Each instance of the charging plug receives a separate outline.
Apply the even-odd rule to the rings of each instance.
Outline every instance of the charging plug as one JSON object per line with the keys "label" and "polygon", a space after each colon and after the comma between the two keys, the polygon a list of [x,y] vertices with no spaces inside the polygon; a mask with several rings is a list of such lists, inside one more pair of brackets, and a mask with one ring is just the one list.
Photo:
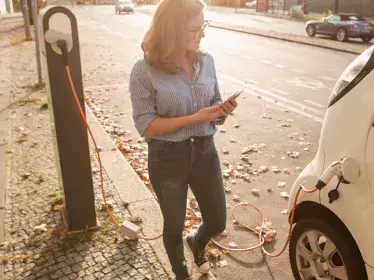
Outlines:
{"label": "charging plug", "polygon": [[64,64],[66,67],[68,64],[68,42],[66,40],[60,39],[58,40],[57,41],[57,45],[60,49],[61,50]]}

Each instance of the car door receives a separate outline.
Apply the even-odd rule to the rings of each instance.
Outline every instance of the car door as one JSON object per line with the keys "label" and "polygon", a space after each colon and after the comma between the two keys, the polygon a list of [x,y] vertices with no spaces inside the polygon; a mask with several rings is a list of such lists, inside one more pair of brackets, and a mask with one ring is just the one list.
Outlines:
{"label": "car door", "polygon": [[322,32],[327,35],[335,35],[337,31],[337,27],[339,23],[340,21],[341,23],[341,17],[338,15],[333,15],[333,16],[327,19],[326,20],[324,25],[323,28]]}

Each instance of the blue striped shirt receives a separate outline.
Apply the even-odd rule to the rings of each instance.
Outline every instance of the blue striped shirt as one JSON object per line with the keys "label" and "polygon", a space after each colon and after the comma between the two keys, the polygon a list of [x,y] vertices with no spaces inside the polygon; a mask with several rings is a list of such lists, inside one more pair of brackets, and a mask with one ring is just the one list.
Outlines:
{"label": "blue striped shirt", "polygon": [[[167,73],[156,69],[148,65],[144,59],[139,60],[134,66],[131,73],[129,85],[133,110],[133,117],[136,128],[142,137],[149,126],[154,119],[159,117],[164,118],[169,118],[187,116],[195,113],[201,109],[222,103],[222,100],[218,85],[213,57],[207,53],[202,53],[199,60],[194,65],[195,74],[192,83],[191,83],[187,73],[182,67],[177,66],[177,73],[173,74]],[[147,142],[154,139],[176,142],[182,141],[191,137],[202,136],[207,136],[215,134],[217,130],[216,126],[224,123],[225,117],[221,117],[214,122],[208,122],[190,125],[178,130],[161,135],[146,137]]]}

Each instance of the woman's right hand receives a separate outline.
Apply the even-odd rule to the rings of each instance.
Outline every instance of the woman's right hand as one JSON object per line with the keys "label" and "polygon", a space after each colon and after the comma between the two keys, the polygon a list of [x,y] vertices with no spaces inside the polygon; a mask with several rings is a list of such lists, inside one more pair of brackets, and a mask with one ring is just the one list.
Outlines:
{"label": "woman's right hand", "polygon": [[211,107],[207,107],[200,110],[194,114],[192,116],[194,120],[195,121],[199,123],[202,122],[210,122],[215,120],[221,116],[222,116],[222,112],[220,106],[213,106]]}

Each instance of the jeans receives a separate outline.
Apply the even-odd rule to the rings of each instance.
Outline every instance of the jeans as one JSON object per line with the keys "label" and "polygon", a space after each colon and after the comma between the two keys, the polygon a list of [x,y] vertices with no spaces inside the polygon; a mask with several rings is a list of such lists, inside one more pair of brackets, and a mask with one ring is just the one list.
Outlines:
{"label": "jeans", "polygon": [[224,231],[226,226],[226,203],[222,175],[219,158],[214,143],[213,136],[196,137],[180,142],[171,142],[152,139],[148,144],[149,148],[148,153],[148,164],[150,179],[158,200],[163,216],[164,221],[163,236],[164,245],[174,273],[179,280],[189,276],[184,255],[184,251],[182,235],[184,228],[186,209],[188,185],[196,197],[202,216],[203,222],[199,227],[195,237],[197,244],[200,249],[204,249],[212,237],[213,237]]}

